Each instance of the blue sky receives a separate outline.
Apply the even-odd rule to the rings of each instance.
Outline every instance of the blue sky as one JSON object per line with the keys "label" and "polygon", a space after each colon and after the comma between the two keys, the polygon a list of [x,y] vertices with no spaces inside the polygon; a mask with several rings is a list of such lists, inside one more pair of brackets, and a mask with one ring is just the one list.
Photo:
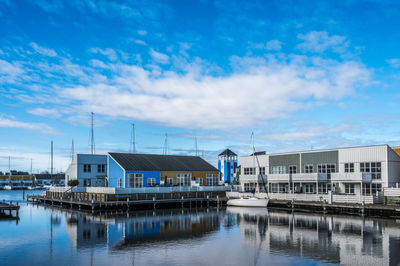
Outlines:
{"label": "blue sky", "polygon": [[37,1],[0,1],[0,171],[8,170],[8,157],[11,156],[11,168],[28,170],[32,158],[34,171],[49,169],[50,140],[54,141],[56,170],[65,170],[70,160],[71,143],[74,138],[76,152],[89,152],[90,112],[95,112],[95,141],[97,153],[130,150],[131,123],[136,124],[136,150],[145,153],[162,153],[165,133],[168,133],[168,154],[194,154],[196,136],[200,152],[210,163],[216,163],[218,153],[228,147],[242,156],[251,152],[250,135],[255,132],[256,149],[275,152],[387,143],[394,146],[400,145],[399,131],[400,31],[399,19],[400,5],[387,1],[119,1]]}

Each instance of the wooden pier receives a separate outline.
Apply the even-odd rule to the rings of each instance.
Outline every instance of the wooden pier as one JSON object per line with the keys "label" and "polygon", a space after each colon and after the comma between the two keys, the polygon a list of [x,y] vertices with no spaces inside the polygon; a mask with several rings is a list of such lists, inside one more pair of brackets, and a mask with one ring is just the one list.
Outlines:
{"label": "wooden pier", "polygon": [[27,195],[27,201],[45,204],[54,206],[58,205],[66,208],[79,209],[79,210],[83,209],[96,211],[103,210],[129,210],[127,211],[138,210],[164,208],[189,207],[202,207],[217,206],[217,207],[226,205],[227,199],[226,197],[221,197],[217,196],[212,198],[208,197],[194,198],[186,198],[182,196],[181,198],[169,198],[169,199],[153,197],[150,199],[139,200],[127,198],[126,200],[106,201],[84,200],[77,200],[72,198],[68,199],[58,198],[51,198],[44,196],[39,196],[35,195],[33,196]]}
{"label": "wooden pier", "polygon": [[369,204],[355,204],[337,203],[329,204],[322,202],[298,201],[276,200],[270,200],[268,207],[290,211],[305,212],[309,212],[331,214],[345,214],[367,216],[374,217],[389,218],[393,218],[400,219],[400,205]]}
{"label": "wooden pier", "polygon": [[20,205],[19,207],[18,203],[15,205],[11,203],[13,202],[7,203],[3,201],[4,202],[0,202],[0,219],[18,219],[19,215],[19,211]]}

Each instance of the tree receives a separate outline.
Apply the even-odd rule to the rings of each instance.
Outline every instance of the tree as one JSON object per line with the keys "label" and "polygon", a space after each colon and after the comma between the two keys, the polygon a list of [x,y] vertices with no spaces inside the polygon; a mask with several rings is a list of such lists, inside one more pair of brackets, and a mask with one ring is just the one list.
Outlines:
{"label": "tree", "polygon": [[73,180],[69,180],[67,184],[69,184],[67,185],[73,187],[78,186],[79,182],[79,181],[75,179]]}

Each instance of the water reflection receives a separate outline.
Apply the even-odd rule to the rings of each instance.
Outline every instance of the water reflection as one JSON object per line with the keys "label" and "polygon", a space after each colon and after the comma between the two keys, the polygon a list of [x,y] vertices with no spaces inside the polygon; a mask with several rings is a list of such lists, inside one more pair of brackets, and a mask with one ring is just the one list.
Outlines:
{"label": "water reflection", "polygon": [[400,261],[399,251],[400,247],[400,228],[396,220],[370,219],[357,217],[329,216],[324,215],[274,212],[262,212],[250,209],[235,209],[227,208],[228,215],[234,215],[241,229],[243,245],[248,246],[271,253],[315,260],[324,262],[357,265],[398,265]]}
{"label": "water reflection", "polygon": [[89,214],[75,213],[76,212],[66,213],[66,230],[74,246],[78,248],[85,248],[97,246],[106,246],[112,250],[119,250],[149,243],[153,244],[158,242],[173,241],[181,239],[190,239],[197,238],[219,229],[221,216],[225,213],[207,210],[180,210],[169,210],[149,212],[138,212],[123,214],[104,214],[93,216]]}

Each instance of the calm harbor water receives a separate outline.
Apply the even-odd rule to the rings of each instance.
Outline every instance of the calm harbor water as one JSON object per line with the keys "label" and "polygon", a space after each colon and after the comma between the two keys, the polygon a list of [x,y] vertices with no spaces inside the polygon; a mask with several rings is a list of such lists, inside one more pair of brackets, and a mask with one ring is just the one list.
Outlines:
{"label": "calm harbor water", "polygon": [[198,209],[146,211],[126,213],[113,213],[101,214],[81,213],[58,208],[38,206],[26,203],[22,200],[22,191],[0,191],[0,200],[18,200],[21,207],[18,220],[0,220],[0,265],[267,265],[306,265],[329,264],[368,265],[397,265],[400,261],[400,221],[368,218],[297,213],[293,214],[271,210],[234,208],[220,209]]}

